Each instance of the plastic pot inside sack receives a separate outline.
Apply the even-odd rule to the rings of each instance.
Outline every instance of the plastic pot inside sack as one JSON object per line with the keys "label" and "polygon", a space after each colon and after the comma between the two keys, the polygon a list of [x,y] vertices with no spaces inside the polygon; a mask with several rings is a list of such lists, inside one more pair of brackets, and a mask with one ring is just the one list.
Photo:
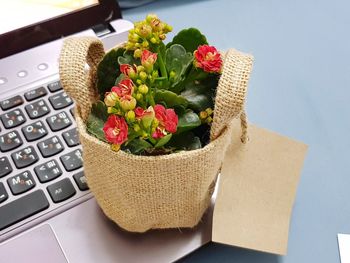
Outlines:
{"label": "plastic pot inside sack", "polygon": [[120,151],[116,152],[111,149],[110,145],[87,133],[86,128],[86,121],[91,109],[92,103],[97,100],[96,81],[96,72],[98,64],[105,54],[102,43],[98,39],[89,37],[67,39],[64,43],[60,58],[60,78],[64,89],[76,102],[76,118],[79,135],[83,150],[83,157],[84,169],[88,184],[98,203],[106,215],[124,229],[133,232],[144,232],[150,229],[183,228],[191,228],[197,225],[210,203],[217,176],[220,170],[226,149],[231,139],[231,131],[230,124],[234,118],[241,117],[242,125],[242,140],[246,140],[246,120],[244,112],[244,103],[247,85],[253,61],[252,57],[232,49],[225,53],[222,76],[220,78],[215,99],[214,116],[210,134],[211,140],[209,144],[200,149],[157,156],[140,156]]}

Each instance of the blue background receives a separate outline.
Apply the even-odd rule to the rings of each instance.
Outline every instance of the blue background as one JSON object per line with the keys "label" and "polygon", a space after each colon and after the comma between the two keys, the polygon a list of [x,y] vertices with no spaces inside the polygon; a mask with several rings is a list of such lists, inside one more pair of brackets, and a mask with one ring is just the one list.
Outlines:
{"label": "blue background", "polygon": [[350,2],[345,0],[327,1],[307,0],[282,1],[274,0],[231,0],[177,1],[163,0],[123,11],[124,18],[133,21],[141,20],[149,13],[157,13],[159,17],[174,27],[174,32],[189,27],[197,27],[206,35],[209,43],[223,50],[233,47],[242,51],[252,53],[255,57],[254,68],[249,86],[247,109],[249,120],[258,125],[307,143],[309,148],[298,190],[291,221],[287,256],[278,256],[215,244],[209,244],[185,258],[185,262],[273,262],[294,263],[308,262],[327,263],[340,262],[336,233],[350,233],[350,105]]}

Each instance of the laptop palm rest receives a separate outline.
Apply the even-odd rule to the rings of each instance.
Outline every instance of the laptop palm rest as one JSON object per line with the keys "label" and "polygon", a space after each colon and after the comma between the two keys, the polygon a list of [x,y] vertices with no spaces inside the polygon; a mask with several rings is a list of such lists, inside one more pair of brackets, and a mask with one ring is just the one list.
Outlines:
{"label": "laptop palm rest", "polygon": [[198,226],[193,229],[183,229],[161,230],[150,231],[142,234],[134,233],[130,233],[120,228],[106,217],[98,206],[94,198],[93,198],[46,221],[51,225],[60,243],[69,262],[82,262],[87,263],[102,262],[106,263],[129,262],[172,262],[182,257],[200,247],[211,240],[211,217],[212,209],[209,209]]}
{"label": "laptop palm rest", "polygon": [[42,263],[46,262],[55,263],[68,263],[64,254],[60,246],[52,229],[48,224],[44,224],[32,230],[28,231],[21,235],[2,244],[0,247],[1,262],[12,263],[22,263],[33,262]]}

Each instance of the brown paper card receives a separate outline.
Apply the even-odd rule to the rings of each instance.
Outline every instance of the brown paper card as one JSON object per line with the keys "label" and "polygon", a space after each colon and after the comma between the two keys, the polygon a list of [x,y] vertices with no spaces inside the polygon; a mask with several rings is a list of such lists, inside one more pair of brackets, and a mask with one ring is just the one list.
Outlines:
{"label": "brown paper card", "polygon": [[248,130],[249,140],[246,145],[240,142],[240,126],[237,121],[234,126],[232,142],[228,149],[221,172],[218,195],[214,207],[212,240],[216,242],[282,255],[286,254],[287,248],[290,217],[295,197],[298,182],[307,148],[305,145],[270,131],[250,125]]}

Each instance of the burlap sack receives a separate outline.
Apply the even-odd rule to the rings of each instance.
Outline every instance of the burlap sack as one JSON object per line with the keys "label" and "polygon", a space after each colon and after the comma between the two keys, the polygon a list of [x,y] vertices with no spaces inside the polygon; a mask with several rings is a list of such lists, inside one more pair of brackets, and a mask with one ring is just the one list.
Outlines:
{"label": "burlap sack", "polygon": [[[60,58],[60,76],[63,87],[76,102],[76,119],[81,142],[83,149],[83,162],[88,184],[98,203],[106,215],[124,229],[134,232],[144,232],[150,229],[193,227],[197,225],[205,211],[209,206],[216,179],[220,169],[226,149],[230,141],[230,123],[233,119],[242,115],[245,95],[252,64],[252,57],[238,52],[232,49],[225,54],[223,73],[218,85],[211,135],[212,141],[202,149],[177,153],[161,156],[138,156],[126,153],[122,151],[116,152],[111,150],[109,145],[97,139],[86,132],[85,122],[90,111],[91,104],[96,97],[95,85],[96,79],[96,68],[104,54],[102,42],[94,38],[84,37],[67,39],[64,43]],[[242,129],[246,130],[245,114],[242,116]],[[86,63],[91,67],[87,75]],[[247,133],[243,132],[243,141]]]}

